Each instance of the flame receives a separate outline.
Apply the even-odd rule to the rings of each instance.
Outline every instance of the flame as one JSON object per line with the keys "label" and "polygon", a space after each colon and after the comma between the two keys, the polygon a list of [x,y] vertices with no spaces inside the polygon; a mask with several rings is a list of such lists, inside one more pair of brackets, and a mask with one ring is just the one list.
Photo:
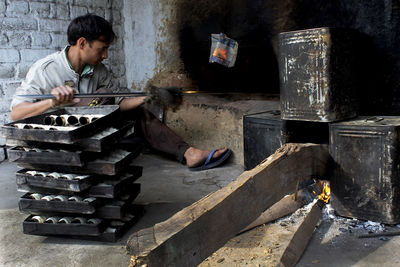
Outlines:
{"label": "flame", "polygon": [[225,49],[221,48],[216,48],[213,53],[213,56],[216,57],[220,58],[224,60],[226,60],[228,56],[227,53],[229,52]]}
{"label": "flame", "polygon": [[325,202],[326,203],[328,203],[330,199],[331,192],[330,183],[329,181],[324,181],[323,184],[323,188],[322,193],[318,196],[318,200],[319,199]]}

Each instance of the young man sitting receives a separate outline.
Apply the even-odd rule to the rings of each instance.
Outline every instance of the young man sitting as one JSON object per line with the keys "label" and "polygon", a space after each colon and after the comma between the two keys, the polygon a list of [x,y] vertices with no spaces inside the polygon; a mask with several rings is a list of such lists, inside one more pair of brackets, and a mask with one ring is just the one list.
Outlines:
{"label": "young man sitting", "polygon": [[[80,93],[85,94],[94,93],[101,88],[117,91],[112,84],[111,74],[101,62],[108,57],[108,49],[115,37],[111,24],[107,20],[93,14],[88,14],[75,18],[70,24],[67,31],[69,45],[59,52],[50,55],[35,62],[28,72],[25,79],[15,93],[11,105],[11,119],[16,120],[41,114],[50,110],[68,105],[76,105],[80,103],[80,98],[74,98],[74,93]],[[116,99],[122,112],[129,112],[137,118],[137,123],[144,138],[153,149],[173,155],[177,160],[184,162],[192,170],[205,170],[220,165],[230,156],[231,151],[224,147],[211,151],[198,149],[189,145],[185,142],[169,128],[143,107],[146,97],[123,98]],[[22,97],[21,95],[32,95],[53,94],[57,99],[47,99],[38,101]]]}

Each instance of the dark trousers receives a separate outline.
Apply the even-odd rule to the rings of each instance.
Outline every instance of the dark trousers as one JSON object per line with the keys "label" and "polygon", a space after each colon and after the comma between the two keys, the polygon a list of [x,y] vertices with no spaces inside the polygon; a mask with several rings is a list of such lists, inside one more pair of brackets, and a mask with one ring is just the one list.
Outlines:
{"label": "dark trousers", "polygon": [[[141,107],[134,110],[125,112],[123,114],[125,120],[136,120],[135,127],[135,136],[139,135],[139,136],[143,138],[148,146],[153,149],[167,154],[174,157],[180,162],[185,163],[184,152],[190,147],[187,143],[183,141],[181,137],[174,132],[167,126],[158,119],[149,111],[145,108]],[[127,137],[128,139],[133,137]]]}

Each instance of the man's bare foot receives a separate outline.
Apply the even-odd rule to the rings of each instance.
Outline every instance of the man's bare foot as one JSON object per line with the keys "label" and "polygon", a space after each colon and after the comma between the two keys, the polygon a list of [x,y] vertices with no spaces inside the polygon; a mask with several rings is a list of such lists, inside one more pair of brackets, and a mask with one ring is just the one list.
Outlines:
{"label": "man's bare foot", "polygon": [[[189,147],[184,154],[184,156],[186,160],[186,165],[190,168],[196,167],[202,165],[206,160],[211,152],[212,151],[205,150],[201,150],[193,147]],[[217,158],[224,154],[228,149],[224,147],[217,149],[212,158]]]}

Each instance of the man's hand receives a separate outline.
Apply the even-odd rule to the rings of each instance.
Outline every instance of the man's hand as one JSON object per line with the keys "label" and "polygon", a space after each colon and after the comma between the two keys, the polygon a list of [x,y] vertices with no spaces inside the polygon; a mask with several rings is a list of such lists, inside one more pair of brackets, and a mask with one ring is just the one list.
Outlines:
{"label": "man's hand", "polygon": [[31,103],[32,102],[23,102],[15,106],[10,113],[11,117],[14,121],[28,117],[42,114],[50,109],[62,104],[72,103],[70,102],[76,103],[81,100],[77,98],[73,98],[74,94],[74,89],[68,86],[60,86],[51,90],[51,94],[55,95],[57,99],[47,99]]}
{"label": "man's hand", "polygon": [[146,96],[138,96],[140,97],[124,98],[119,104],[121,111],[125,111],[134,109],[144,104],[145,102]]}
{"label": "man's hand", "polygon": [[60,86],[55,88],[51,90],[51,95],[52,93],[55,97],[56,95],[56,99],[52,99],[52,107],[55,107],[62,104],[66,104],[71,102],[75,102],[75,103],[79,102],[79,99],[74,99],[74,94],[76,91],[72,88],[69,86],[65,86],[67,85],[63,86]]}

